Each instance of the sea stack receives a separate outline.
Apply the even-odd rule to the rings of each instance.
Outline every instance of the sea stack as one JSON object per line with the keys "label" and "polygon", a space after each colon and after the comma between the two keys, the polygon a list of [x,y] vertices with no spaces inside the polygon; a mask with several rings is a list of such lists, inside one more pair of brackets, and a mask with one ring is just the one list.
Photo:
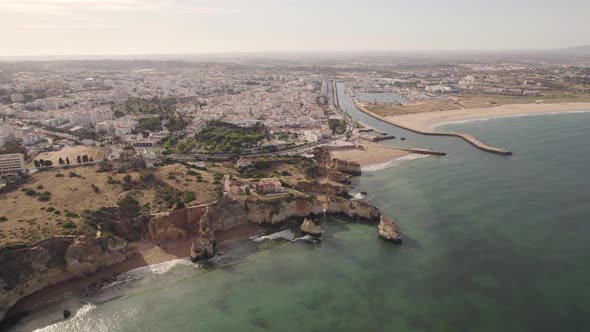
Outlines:
{"label": "sea stack", "polygon": [[193,243],[191,247],[191,253],[190,257],[193,262],[196,262],[200,260],[210,258],[214,256],[214,246],[215,242],[214,233],[210,228],[207,228]]}
{"label": "sea stack", "polygon": [[302,224],[300,229],[303,234],[308,234],[314,237],[321,237],[321,227],[316,225],[315,224],[311,219],[305,218],[303,223]]}
{"label": "sea stack", "polygon": [[381,216],[379,225],[378,230],[380,237],[389,241],[400,244],[402,243],[402,236],[397,222],[393,219],[385,216]]}

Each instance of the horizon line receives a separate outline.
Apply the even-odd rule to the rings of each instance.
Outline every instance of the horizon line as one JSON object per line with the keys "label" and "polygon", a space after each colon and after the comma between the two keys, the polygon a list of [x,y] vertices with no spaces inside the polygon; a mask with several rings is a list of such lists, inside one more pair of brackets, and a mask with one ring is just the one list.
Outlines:
{"label": "horizon line", "polygon": [[98,53],[56,54],[36,54],[0,55],[0,59],[21,58],[57,58],[80,57],[179,57],[202,56],[211,56],[252,55],[277,55],[318,54],[414,54],[437,53],[493,53],[516,52],[551,52],[572,49],[590,47],[590,44],[578,46],[555,48],[489,49],[412,49],[386,50],[274,50],[252,51],[233,51],[189,52],[167,53],[152,52],[142,53],[106,53],[102,54]]}

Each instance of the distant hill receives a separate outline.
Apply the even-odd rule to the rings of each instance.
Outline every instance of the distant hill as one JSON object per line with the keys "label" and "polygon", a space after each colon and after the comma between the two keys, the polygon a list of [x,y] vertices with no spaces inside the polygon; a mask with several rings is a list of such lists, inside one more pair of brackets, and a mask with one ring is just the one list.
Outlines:
{"label": "distant hill", "polygon": [[585,45],[583,46],[582,46],[567,48],[559,50],[560,53],[572,55],[583,56],[590,56],[590,45]]}

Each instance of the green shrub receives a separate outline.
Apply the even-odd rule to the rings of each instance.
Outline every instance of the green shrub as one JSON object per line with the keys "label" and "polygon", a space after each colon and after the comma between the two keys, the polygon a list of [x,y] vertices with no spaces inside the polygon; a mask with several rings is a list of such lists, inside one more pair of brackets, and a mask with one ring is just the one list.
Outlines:
{"label": "green shrub", "polygon": [[54,176],[57,177],[63,177],[65,176],[61,173],[58,173]]}
{"label": "green shrub", "polygon": [[8,218],[4,216],[0,216],[0,222],[4,222],[8,220]]}
{"label": "green shrub", "polygon": [[65,214],[66,217],[73,218],[79,218],[79,215],[77,213],[69,211],[68,210]]}
{"label": "green shrub", "polygon": [[50,199],[51,193],[48,191],[42,192],[44,193],[39,194],[38,199],[39,201],[43,201],[43,202],[51,200]]}
{"label": "green shrub", "polygon": [[196,198],[196,197],[195,193],[191,192],[187,192],[184,197],[183,202],[186,204],[191,202],[195,200]]}
{"label": "green shrub", "polygon": [[36,191],[32,189],[28,188],[23,192],[27,195],[30,196],[34,196],[36,193]]}
{"label": "green shrub", "polygon": [[88,226],[94,229],[98,229],[98,225],[94,222],[89,220],[86,220],[84,223]]}
{"label": "green shrub", "polygon": [[72,171],[71,170],[68,174],[68,176],[72,178],[74,177],[78,177],[80,176],[76,173]]}
{"label": "green shrub", "polygon": [[71,221],[67,220],[69,221],[67,221],[61,226],[64,228],[68,229],[72,229],[77,227],[75,223]]}
{"label": "green shrub", "polygon": [[54,212],[55,210],[55,208],[53,207],[49,207],[44,211],[49,212]]}

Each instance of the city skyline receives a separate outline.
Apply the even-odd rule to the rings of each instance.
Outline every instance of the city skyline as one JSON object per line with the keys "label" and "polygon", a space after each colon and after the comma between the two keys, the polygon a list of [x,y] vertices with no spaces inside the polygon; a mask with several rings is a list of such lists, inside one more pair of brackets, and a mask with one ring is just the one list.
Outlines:
{"label": "city skyline", "polygon": [[350,1],[280,1],[259,0],[249,1],[229,0],[225,1],[153,0],[5,0],[0,3],[0,28],[7,33],[0,34],[0,42],[3,46],[0,56],[105,55],[228,53],[237,52],[352,52],[461,50],[558,49],[589,44],[586,36],[590,33],[590,26],[584,23],[585,13],[590,12],[590,3],[570,0],[549,4],[526,0],[515,3],[503,0],[494,2],[457,0],[441,3],[429,0],[418,4],[402,1],[369,0],[361,3]]}

